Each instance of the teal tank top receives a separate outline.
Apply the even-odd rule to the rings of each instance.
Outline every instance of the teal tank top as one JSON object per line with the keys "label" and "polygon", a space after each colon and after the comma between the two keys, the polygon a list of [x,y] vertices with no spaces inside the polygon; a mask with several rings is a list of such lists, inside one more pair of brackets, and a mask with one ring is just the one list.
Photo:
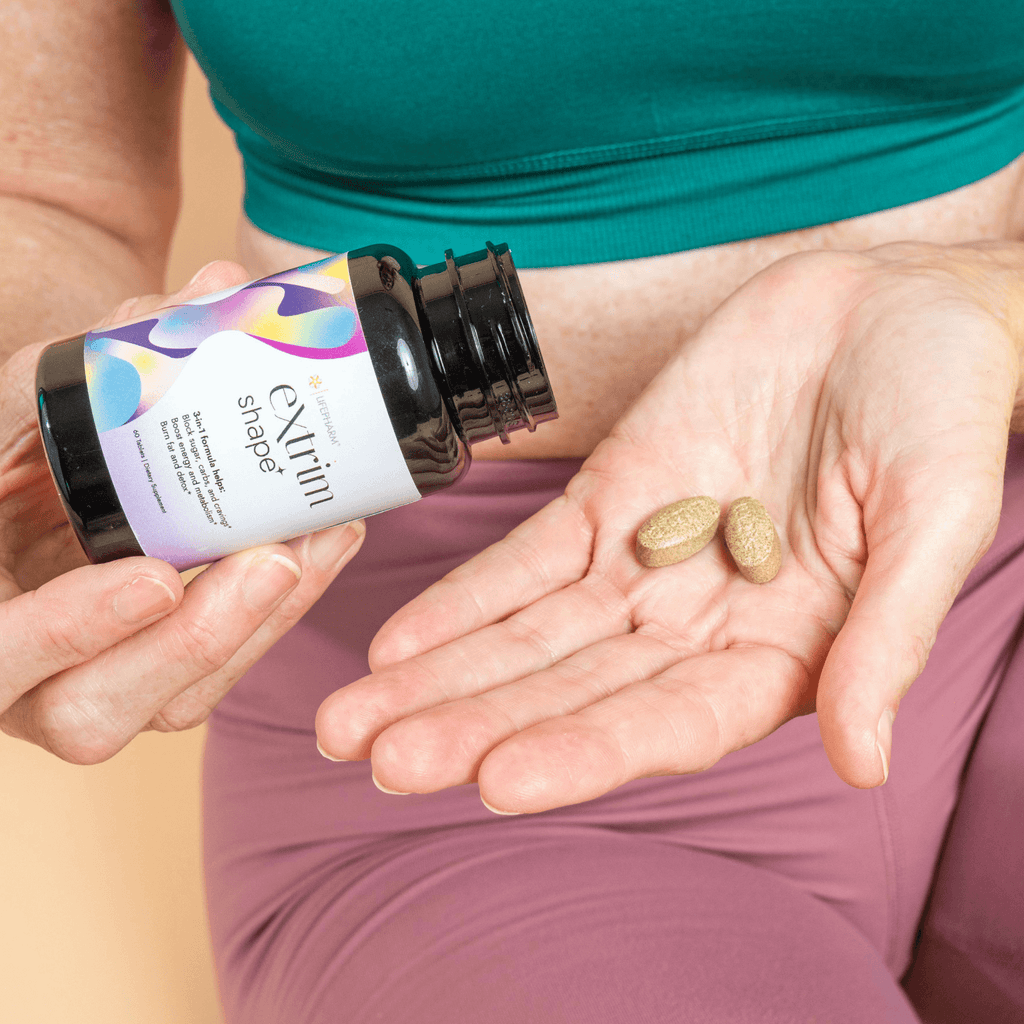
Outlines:
{"label": "teal tank top", "polygon": [[436,262],[442,250],[475,251],[487,240],[509,243],[520,267],[556,266],[651,256],[808,227],[909,203],[963,186],[1003,167],[1024,150],[1024,4],[1017,0],[642,0],[613,3],[602,0],[348,0],[171,0],[184,36],[209,80],[215,109],[235,134],[244,163],[246,215],[261,229],[300,244],[335,252],[383,241],[403,247],[420,263]]}

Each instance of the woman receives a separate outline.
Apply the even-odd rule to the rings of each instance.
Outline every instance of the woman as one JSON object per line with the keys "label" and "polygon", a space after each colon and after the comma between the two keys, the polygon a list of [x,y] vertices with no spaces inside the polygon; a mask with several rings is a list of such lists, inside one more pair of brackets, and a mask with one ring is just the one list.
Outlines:
{"label": "woman", "polygon": [[[38,344],[17,351],[3,369],[5,729],[75,761],[102,761],[144,728],[182,729],[212,716],[206,768],[207,864],[212,927],[227,1018],[240,1021],[917,1020],[901,988],[968,752],[997,687],[1014,665],[1024,525],[1023,453],[1006,439],[1020,408],[1023,66],[1017,8],[984,10],[966,30],[923,6],[815,8],[788,17],[744,2],[700,17],[675,5],[610,12],[538,5],[439,11],[406,3],[305,12],[178,3],[49,2],[3,12],[13,61],[3,72],[9,347],[129,316],[376,240],[396,243],[422,264],[493,238],[513,246],[562,417],[504,448],[480,444],[471,474],[451,491],[374,519],[359,560],[332,584],[363,539],[358,525],[225,558],[187,586],[152,558],[85,567],[56,504],[34,433],[31,382]],[[175,134],[182,52],[175,14],[246,157],[247,197],[238,235],[243,265],[213,264],[175,296],[126,296],[158,289],[176,207]],[[689,494],[760,497],[783,533],[783,572],[767,587],[745,583],[716,545],[672,569],[642,570],[631,556],[636,528],[655,508]]]}

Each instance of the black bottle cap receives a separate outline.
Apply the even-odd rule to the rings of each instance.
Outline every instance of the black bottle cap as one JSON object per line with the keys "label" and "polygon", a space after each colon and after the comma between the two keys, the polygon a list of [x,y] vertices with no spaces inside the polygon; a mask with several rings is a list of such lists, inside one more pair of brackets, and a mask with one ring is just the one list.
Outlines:
{"label": "black bottle cap", "polygon": [[449,390],[450,400],[462,433],[470,443],[497,436],[507,444],[509,431],[525,428],[532,431],[538,423],[557,417],[556,405],[508,245],[487,243],[487,249],[458,258],[448,249],[443,262],[417,272],[417,294],[430,331],[434,358]]}
{"label": "black bottle cap", "polygon": [[53,479],[71,524],[86,554],[95,563],[144,553],[127,520],[108,471],[92,413],[85,375],[83,354],[85,334],[52,343],[44,350],[37,368],[37,399],[41,433]]}

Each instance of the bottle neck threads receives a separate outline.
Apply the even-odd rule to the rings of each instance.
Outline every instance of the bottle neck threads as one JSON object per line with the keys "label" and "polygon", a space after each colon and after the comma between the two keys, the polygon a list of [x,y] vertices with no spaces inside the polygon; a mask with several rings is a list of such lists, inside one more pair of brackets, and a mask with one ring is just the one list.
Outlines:
{"label": "bottle neck threads", "polygon": [[437,368],[448,389],[448,396],[462,433],[469,444],[496,436],[508,444],[510,431],[524,428],[533,431],[538,423],[558,417],[555,402],[508,245],[487,243],[487,249],[457,258],[448,249],[443,262],[418,270],[415,284],[417,299],[429,330],[428,343]]}

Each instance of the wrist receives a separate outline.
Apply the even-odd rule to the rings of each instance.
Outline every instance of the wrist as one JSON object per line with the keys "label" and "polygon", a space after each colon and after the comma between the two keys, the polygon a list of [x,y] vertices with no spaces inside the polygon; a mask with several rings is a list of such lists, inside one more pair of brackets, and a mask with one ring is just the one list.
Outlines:
{"label": "wrist", "polygon": [[1002,326],[1012,346],[1011,371],[1016,381],[1010,425],[1010,433],[1024,433],[1024,243],[1010,241],[982,241],[954,247],[960,255],[968,257],[960,273],[961,280],[972,290],[980,303]]}
{"label": "wrist", "polygon": [[1024,243],[1004,240],[980,240],[944,246],[927,243],[896,243],[873,250],[872,254],[882,257],[892,271],[922,274],[955,282],[960,292],[978,306],[1000,326],[1008,342],[1006,373],[1011,377],[1014,397],[1009,427],[1011,433],[1024,433]]}

